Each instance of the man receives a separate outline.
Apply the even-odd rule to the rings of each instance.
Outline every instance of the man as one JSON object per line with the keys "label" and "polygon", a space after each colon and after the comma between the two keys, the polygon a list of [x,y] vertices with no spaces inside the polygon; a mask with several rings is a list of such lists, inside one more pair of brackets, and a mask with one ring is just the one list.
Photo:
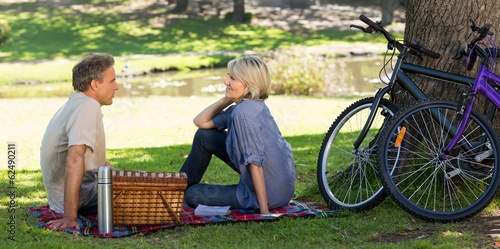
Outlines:
{"label": "man", "polygon": [[57,229],[70,228],[80,228],[76,220],[78,214],[97,213],[97,181],[96,172],[98,167],[104,165],[110,165],[106,158],[105,138],[101,106],[112,104],[115,91],[119,89],[116,80],[114,65],[114,59],[111,55],[103,53],[89,53],[73,68],[72,84],[75,92],[71,93],[69,99],[55,114],[49,123],[42,141],[40,162],[43,180],[47,193],[50,208],[55,211],[64,214],[64,219],[48,221],[47,226]]}

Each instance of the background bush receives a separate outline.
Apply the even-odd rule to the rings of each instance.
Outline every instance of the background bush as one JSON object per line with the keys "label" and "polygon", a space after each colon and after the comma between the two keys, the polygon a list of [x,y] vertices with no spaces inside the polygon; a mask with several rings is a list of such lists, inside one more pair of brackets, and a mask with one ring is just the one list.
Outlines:
{"label": "background bush", "polygon": [[340,94],[349,95],[355,91],[354,87],[350,84],[350,76],[345,74],[339,74],[339,71],[344,71],[342,67],[345,66],[336,56],[308,51],[303,47],[294,47],[292,48],[282,49],[271,51],[261,57],[267,58],[266,60],[269,66],[272,79],[272,94],[281,95],[310,96],[334,96]]}

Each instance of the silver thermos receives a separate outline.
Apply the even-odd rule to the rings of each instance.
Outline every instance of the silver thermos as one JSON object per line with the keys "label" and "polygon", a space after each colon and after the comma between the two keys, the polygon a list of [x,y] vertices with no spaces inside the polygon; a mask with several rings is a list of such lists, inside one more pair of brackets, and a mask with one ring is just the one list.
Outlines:
{"label": "silver thermos", "polygon": [[113,206],[112,189],[112,185],[111,166],[100,166],[98,170],[98,217],[97,215],[98,223],[98,228],[99,234],[103,234],[113,232]]}

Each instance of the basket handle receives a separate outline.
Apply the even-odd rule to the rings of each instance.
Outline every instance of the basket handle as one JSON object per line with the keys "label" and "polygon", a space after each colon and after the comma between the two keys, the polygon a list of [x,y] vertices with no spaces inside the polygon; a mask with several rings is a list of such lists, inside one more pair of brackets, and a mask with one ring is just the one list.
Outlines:
{"label": "basket handle", "polygon": [[124,192],[125,194],[125,190],[121,190],[119,194],[115,197],[113,199],[113,206],[119,198]]}
{"label": "basket handle", "polygon": [[175,219],[177,223],[181,223],[181,221],[179,217],[173,210],[170,205],[165,198],[161,192],[161,191],[156,192],[158,193],[162,200],[165,205],[166,205],[167,209],[170,213]]}

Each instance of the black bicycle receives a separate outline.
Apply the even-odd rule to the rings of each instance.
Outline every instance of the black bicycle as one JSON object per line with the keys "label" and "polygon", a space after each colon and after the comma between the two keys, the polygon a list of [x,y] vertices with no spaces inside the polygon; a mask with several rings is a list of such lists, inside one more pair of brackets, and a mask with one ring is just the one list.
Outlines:
{"label": "black bicycle", "polygon": [[[318,158],[317,167],[317,179],[321,194],[326,202],[330,207],[358,211],[368,210],[379,204],[387,195],[379,176],[376,156],[377,152],[377,142],[380,130],[395,113],[399,109],[391,100],[396,84],[415,100],[423,100],[428,98],[409,76],[429,77],[468,86],[473,79],[463,76],[403,62],[405,58],[409,55],[439,58],[440,54],[429,50],[417,44],[405,44],[397,40],[383,28],[380,22],[375,22],[362,15],[358,18],[369,26],[367,28],[351,24],[351,28],[356,28],[366,33],[382,33],[388,41],[388,48],[381,71],[381,75],[390,73],[385,69],[390,66],[392,73],[386,86],[378,90],[374,96],[358,100],[345,109],[332,124],[324,137]],[[398,51],[399,53],[394,64],[392,59]]]}

